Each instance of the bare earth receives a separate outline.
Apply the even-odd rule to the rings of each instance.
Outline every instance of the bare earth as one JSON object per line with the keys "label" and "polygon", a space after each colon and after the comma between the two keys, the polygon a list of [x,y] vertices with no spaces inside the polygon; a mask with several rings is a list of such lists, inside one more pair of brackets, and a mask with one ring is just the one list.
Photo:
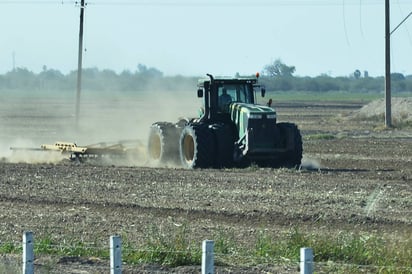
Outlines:
{"label": "bare earth", "polygon": [[[278,238],[294,228],[310,233],[334,235],[342,231],[369,232],[393,238],[404,237],[412,233],[412,128],[383,130],[382,121],[356,119],[355,114],[364,104],[360,102],[330,102],[326,103],[294,102],[290,103],[275,104],[280,120],[298,123],[304,139],[304,166],[299,170],[257,168],[216,170],[187,170],[171,167],[150,167],[145,161],[137,165],[119,164],[80,163],[65,161],[53,163],[22,163],[10,162],[10,158],[4,157],[0,163],[0,242],[20,242],[23,231],[32,230],[36,238],[51,237],[55,243],[81,242],[95,246],[108,248],[110,236],[117,234],[138,248],[150,234],[154,226],[165,235],[174,235],[181,226],[187,226],[192,241],[201,245],[201,240],[210,239],[223,232],[231,233],[239,244],[248,246],[261,230]],[[108,272],[108,262],[93,258],[72,258],[68,256],[64,258],[37,257],[36,262],[38,267],[44,267],[53,260],[54,267],[48,273],[93,273]],[[216,267],[217,273],[298,273],[297,264],[274,263],[262,266],[246,267],[230,265]],[[153,265],[125,266],[124,273],[200,273],[200,266],[190,266],[174,268]],[[28,120],[16,115],[13,130],[17,128],[16,123]],[[335,136],[331,140],[321,136]]]}

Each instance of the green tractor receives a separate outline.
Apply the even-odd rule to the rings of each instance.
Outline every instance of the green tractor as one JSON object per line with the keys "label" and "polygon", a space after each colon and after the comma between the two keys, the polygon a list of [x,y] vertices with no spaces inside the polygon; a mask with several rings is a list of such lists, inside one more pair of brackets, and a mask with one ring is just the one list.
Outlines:
{"label": "green tractor", "polygon": [[263,98],[265,94],[265,89],[257,84],[258,72],[256,77],[242,78],[215,78],[207,73],[208,78],[199,80],[198,85],[197,96],[203,99],[204,105],[199,118],[182,119],[176,123],[164,122],[157,122],[151,125],[148,144],[148,154],[151,161],[160,164],[176,164],[185,168],[199,168],[246,167],[253,163],[259,166],[268,167],[286,167],[291,168],[300,166],[302,157],[302,139],[298,127],[292,123],[277,123],[277,116],[275,110],[269,106],[257,105],[255,95],[259,89]]}

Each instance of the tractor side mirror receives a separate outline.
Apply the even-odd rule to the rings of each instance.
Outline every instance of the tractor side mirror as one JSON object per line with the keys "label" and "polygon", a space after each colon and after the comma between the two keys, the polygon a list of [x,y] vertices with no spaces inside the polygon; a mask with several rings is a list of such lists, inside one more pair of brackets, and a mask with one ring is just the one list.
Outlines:
{"label": "tractor side mirror", "polygon": [[198,88],[197,93],[198,98],[202,98],[203,96],[203,89],[199,89]]}
{"label": "tractor side mirror", "polygon": [[265,87],[261,87],[261,96],[264,97],[265,97],[266,90]]}

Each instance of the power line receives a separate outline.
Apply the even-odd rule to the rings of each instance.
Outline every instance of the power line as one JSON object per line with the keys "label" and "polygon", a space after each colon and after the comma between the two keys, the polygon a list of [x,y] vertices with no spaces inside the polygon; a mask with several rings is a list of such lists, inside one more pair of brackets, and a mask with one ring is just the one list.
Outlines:
{"label": "power line", "polygon": [[[92,1],[87,3],[91,5],[123,5],[130,6],[134,5],[139,6],[181,6],[200,7],[209,6],[213,7],[228,6],[240,7],[279,6],[339,6],[343,4],[338,0],[319,0],[315,1],[299,0],[254,0],[247,0],[243,1],[235,0],[216,0],[212,1],[202,0],[169,0],[171,1],[163,0],[139,0],[119,1],[112,0],[108,1]],[[13,1],[9,0],[0,0],[0,4],[12,4],[16,5],[37,4],[77,4],[80,2],[73,0],[69,1],[63,0],[32,0],[34,1],[26,0],[17,0]],[[363,0],[361,5],[382,5],[381,0]],[[345,5],[359,5],[359,0],[348,0]],[[410,4],[410,1],[404,0],[403,3]]]}
{"label": "power line", "polygon": [[[90,4],[95,5],[127,5],[150,6],[191,6],[195,7],[212,6],[210,7],[230,6],[241,7],[246,6],[250,7],[269,6],[339,6],[341,5],[340,1],[336,0],[335,1],[327,0],[309,1],[305,0],[288,0],[290,1],[282,0],[275,1],[273,0],[260,0],[252,1],[254,0],[244,1],[235,0],[217,1],[207,1],[203,0],[199,1],[175,0],[170,1],[164,0],[153,1],[141,0],[136,0],[134,1],[108,1],[90,2]],[[370,0],[365,3],[365,5],[377,5],[381,4],[381,0]],[[359,4],[355,1],[349,1],[348,5],[356,5]]]}
{"label": "power line", "polygon": [[345,4],[345,0],[343,0],[342,4],[342,8],[343,24],[344,30],[346,41],[348,46],[350,46],[350,44],[347,30],[346,21]]}
{"label": "power line", "polygon": [[62,1],[64,0],[57,1],[59,0],[51,1],[37,1],[39,0],[33,1],[16,1],[0,0],[0,4],[18,5],[35,4],[69,4],[74,4],[77,2],[75,1]]}
{"label": "power line", "polygon": [[[405,26],[404,26],[407,33],[410,45],[412,45],[412,40],[410,32],[406,24]],[[401,6],[399,0],[397,2],[397,3],[399,10],[399,11],[403,18],[404,17],[405,17]],[[410,14],[403,20],[405,21],[410,15]],[[391,31],[393,32],[396,30]],[[400,26],[399,24],[398,28]]]}
{"label": "power line", "polygon": [[362,0],[359,0],[359,25],[362,38],[364,37],[363,31],[362,18]]}

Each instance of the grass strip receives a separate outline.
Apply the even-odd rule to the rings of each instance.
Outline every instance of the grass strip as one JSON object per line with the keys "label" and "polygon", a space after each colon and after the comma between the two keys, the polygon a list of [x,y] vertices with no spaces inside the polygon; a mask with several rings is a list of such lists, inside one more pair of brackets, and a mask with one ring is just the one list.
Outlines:
{"label": "grass strip", "polygon": [[[299,259],[299,252],[301,247],[312,247],[315,255],[315,263],[323,266],[326,270],[341,273],[349,271],[355,273],[362,267],[372,267],[377,271],[384,273],[412,273],[412,232],[396,240],[373,234],[346,232],[342,231],[333,235],[324,235],[306,234],[295,228],[289,231],[280,237],[271,235],[264,230],[257,232],[255,238],[251,237],[252,243],[247,246],[236,240],[234,231],[218,230],[214,236],[215,242],[214,248],[216,264],[232,265],[253,266],[264,264],[272,265],[278,261],[297,263]],[[146,241],[138,248],[127,241],[127,238],[123,236],[122,255],[123,261],[127,264],[137,264],[150,263],[170,266],[201,265],[201,243],[192,241],[187,225],[183,225],[170,233],[166,234],[157,227],[152,227],[149,231]],[[61,256],[96,257],[103,259],[109,259],[109,247],[103,247],[98,248],[79,242],[60,244],[54,242],[49,238],[35,240],[35,255],[45,254]],[[0,243],[0,254],[17,254],[22,252],[21,246],[11,243]]]}

